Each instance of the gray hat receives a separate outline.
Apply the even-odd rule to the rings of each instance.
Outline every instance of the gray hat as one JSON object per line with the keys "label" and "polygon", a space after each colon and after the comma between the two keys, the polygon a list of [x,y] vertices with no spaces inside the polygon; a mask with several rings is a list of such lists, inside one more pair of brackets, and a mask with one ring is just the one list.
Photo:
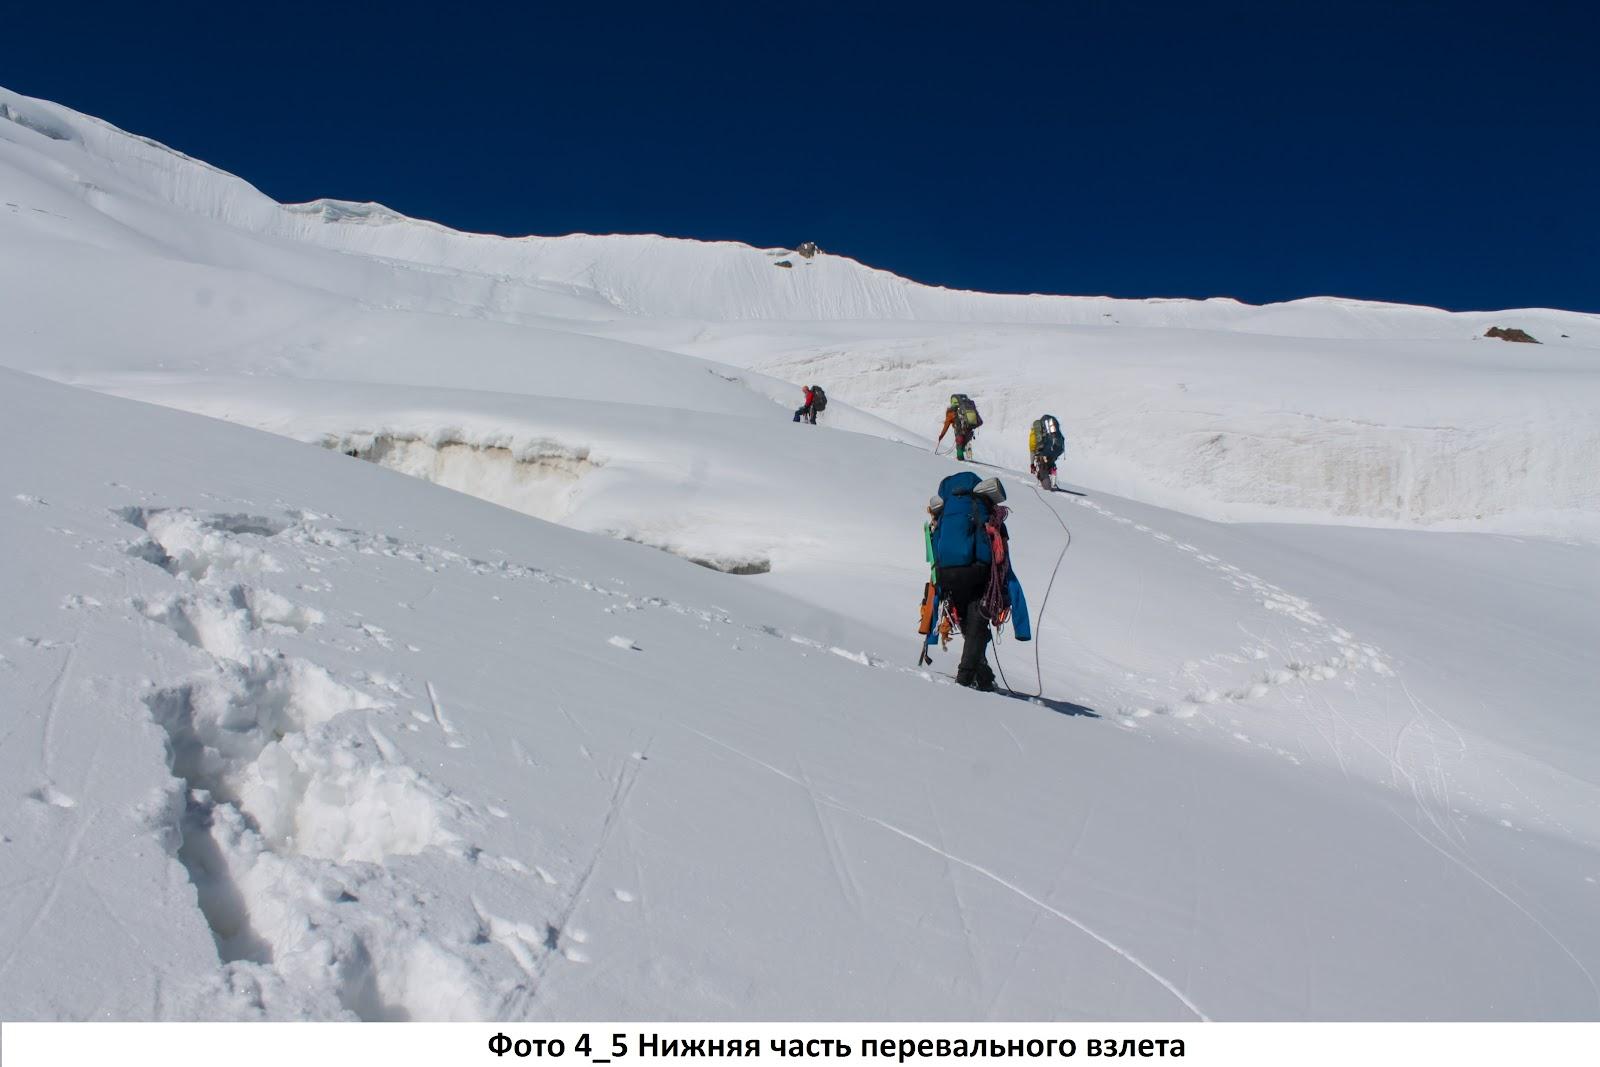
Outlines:
{"label": "gray hat", "polygon": [[992,503],[997,505],[1003,503],[1006,499],[1006,494],[1003,485],[997,477],[990,477],[979,482],[972,490],[973,495],[984,497]]}

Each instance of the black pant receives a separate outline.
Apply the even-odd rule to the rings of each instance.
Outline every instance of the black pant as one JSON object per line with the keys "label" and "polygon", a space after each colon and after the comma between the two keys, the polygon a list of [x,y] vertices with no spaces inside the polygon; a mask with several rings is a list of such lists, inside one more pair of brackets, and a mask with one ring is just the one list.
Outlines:
{"label": "black pant", "polygon": [[964,566],[938,568],[938,583],[942,597],[955,609],[963,638],[963,648],[956,676],[957,684],[987,688],[993,686],[993,675],[985,660],[985,653],[991,637],[989,622],[982,612],[982,601],[988,590],[991,565],[982,562]]}

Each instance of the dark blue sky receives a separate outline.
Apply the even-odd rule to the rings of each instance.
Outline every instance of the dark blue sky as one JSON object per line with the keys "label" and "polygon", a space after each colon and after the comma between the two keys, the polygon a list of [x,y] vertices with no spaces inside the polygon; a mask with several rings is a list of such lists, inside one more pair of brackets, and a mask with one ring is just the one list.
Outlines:
{"label": "dark blue sky", "polygon": [[279,200],[367,199],[460,228],[502,233],[652,232],[790,246],[803,240],[930,283],[989,290],[1171,296],[1229,295],[1255,302],[1329,293],[1464,308],[1553,306],[1600,312],[1600,20],[1589,3],[1327,3],[1293,0],[1254,4],[792,2],[614,4],[409,4],[402,0],[369,13],[335,5],[138,3],[9,6],[0,29],[0,84],[95,114],[239,174]]}

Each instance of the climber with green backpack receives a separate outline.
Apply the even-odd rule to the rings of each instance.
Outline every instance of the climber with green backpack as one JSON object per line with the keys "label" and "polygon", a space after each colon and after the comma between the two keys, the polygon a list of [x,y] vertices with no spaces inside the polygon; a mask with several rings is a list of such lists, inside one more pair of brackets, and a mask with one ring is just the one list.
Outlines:
{"label": "climber with green backpack", "polygon": [[976,430],[983,422],[976,405],[966,394],[953,394],[947,407],[945,419],[936,443],[941,442],[946,432],[954,428],[955,454],[956,460],[965,460]]}
{"label": "climber with green backpack", "polygon": [[1010,621],[1018,641],[1031,640],[1031,630],[1023,590],[1012,568],[1004,487],[997,478],[981,479],[974,472],[966,471],[945,478],[929,504],[930,521],[925,525],[925,546],[932,573],[924,592],[921,632],[925,637],[919,663],[929,663],[928,648],[937,642],[945,645],[953,629],[963,636],[963,648],[956,675],[956,683],[988,692],[995,689],[995,677],[985,658],[992,628]]}

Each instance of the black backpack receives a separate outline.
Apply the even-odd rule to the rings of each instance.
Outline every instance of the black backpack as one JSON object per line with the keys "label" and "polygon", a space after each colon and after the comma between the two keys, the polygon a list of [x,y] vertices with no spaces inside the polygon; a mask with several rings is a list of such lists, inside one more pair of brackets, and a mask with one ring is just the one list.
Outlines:
{"label": "black backpack", "polygon": [[1040,449],[1053,460],[1061,456],[1065,448],[1064,438],[1060,430],[1058,421],[1053,415],[1045,414],[1038,422],[1039,429],[1038,442]]}
{"label": "black backpack", "polygon": [[811,388],[813,396],[812,405],[813,411],[818,412],[825,410],[827,403],[827,399],[823,389],[819,386],[813,385]]}

